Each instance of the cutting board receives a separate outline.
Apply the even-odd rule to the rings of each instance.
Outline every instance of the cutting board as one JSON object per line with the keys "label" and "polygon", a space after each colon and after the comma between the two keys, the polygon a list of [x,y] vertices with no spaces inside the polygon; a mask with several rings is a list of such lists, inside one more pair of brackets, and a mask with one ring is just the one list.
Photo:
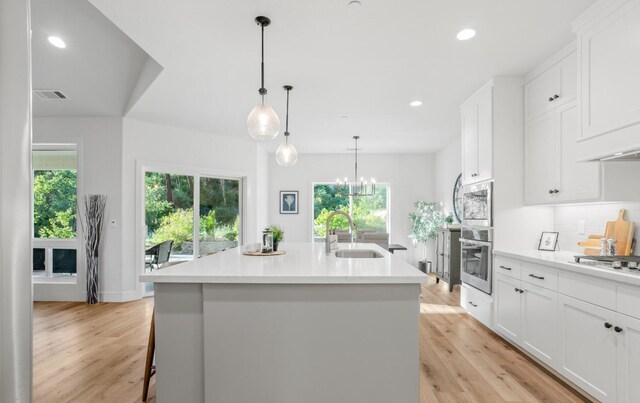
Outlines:
{"label": "cutting board", "polygon": [[283,255],[287,252],[285,251],[278,251],[274,252],[267,253],[257,252],[244,252],[243,255],[252,256],[278,256]]}
{"label": "cutting board", "polygon": [[633,248],[633,240],[635,228],[635,222],[630,222],[625,220],[626,209],[620,209],[617,221],[611,221],[607,222],[605,233],[605,238],[612,238],[616,240],[616,255],[621,256],[628,256],[632,254]]}

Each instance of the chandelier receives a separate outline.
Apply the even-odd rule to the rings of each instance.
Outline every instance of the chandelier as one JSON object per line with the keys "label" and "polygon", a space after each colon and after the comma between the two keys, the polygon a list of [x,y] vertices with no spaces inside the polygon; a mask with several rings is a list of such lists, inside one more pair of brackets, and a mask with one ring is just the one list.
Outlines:
{"label": "chandelier", "polygon": [[375,195],[376,187],[375,179],[371,178],[370,181],[365,180],[364,177],[360,177],[360,181],[358,183],[358,147],[357,145],[359,136],[353,136],[355,143],[355,171],[354,180],[351,184],[346,176],[343,181],[337,178],[337,189],[336,196],[344,197],[349,196],[349,197],[370,196]]}

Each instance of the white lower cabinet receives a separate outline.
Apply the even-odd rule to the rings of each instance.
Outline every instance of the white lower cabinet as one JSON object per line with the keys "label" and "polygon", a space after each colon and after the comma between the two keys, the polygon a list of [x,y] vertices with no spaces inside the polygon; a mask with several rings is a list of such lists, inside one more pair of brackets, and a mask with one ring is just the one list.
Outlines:
{"label": "white lower cabinet", "polygon": [[491,296],[466,284],[462,284],[460,297],[461,295],[460,305],[470,314],[486,326],[491,328],[492,324],[492,318],[491,314],[492,310],[492,300]]}
{"label": "white lower cabinet", "polygon": [[560,294],[559,299],[560,349],[562,353],[560,364],[560,372],[569,379],[599,400],[606,402],[616,402],[616,363],[617,359],[616,344],[616,334],[613,328],[615,321],[616,312]]}
{"label": "white lower cabinet", "polygon": [[517,343],[530,353],[548,365],[552,365],[557,355],[557,293],[553,291],[521,281],[499,273],[496,277],[496,302],[495,329],[506,337]]}
{"label": "white lower cabinet", "polygon": [[615,326],[622,330],[618,333],[617,362],[618,383],[617,392],[618,401],[627,403],[640,402],[640,320],[623,314],[618,314],[616,318]]}

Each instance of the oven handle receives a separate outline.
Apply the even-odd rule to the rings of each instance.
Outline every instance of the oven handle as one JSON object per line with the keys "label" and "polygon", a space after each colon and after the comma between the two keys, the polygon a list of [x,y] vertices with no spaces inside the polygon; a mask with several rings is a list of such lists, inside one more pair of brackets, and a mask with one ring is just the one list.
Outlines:
{"label": "oven handle", "polygon": [[462,243],[470,244],[472,245],[487,246],[491,247],[492,246],[492,242],[481,241],[465,239],[464,238],[460,238],[459,241]]}

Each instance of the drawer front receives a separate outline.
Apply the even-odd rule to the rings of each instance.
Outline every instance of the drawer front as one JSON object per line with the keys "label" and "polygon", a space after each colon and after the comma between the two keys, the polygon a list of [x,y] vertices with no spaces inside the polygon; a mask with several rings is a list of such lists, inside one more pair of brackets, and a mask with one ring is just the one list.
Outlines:
{"label": "drawer front", "polygon": [[520,280],[521,273],[521,269],[522,265],[520,261],[513,259],[501,256],[496,256],[494,262],[495,272],[500,273]]}
{"label": "drawer front", "polygon": [[558,271],[555,269],[534,264],[529,263],[525,263],[522,265],[521,276],[521,280],[525,282],[551,290],[556,291],[558,290]]}
{"label": "drawer front", "polygon": [[463,284],[461,287],[461,306],[470,314],[486,326],[491,328],[492,316],[492,300],[490,296],[470,286]]}
{"label": "drawer front", "polygon": [[623,286],[621,285],[616,287],[616,293],[617,297],[616,304],[616,311],[623,314],[639,319],[640,319],[640,287]]}
{"label": "drawer front", "polygon": [[558,282],[558,291],[562,294],[590,303],[613,310],[616,309],[616,285],[605,280],[594,277],[568,272],[560,272]]}

